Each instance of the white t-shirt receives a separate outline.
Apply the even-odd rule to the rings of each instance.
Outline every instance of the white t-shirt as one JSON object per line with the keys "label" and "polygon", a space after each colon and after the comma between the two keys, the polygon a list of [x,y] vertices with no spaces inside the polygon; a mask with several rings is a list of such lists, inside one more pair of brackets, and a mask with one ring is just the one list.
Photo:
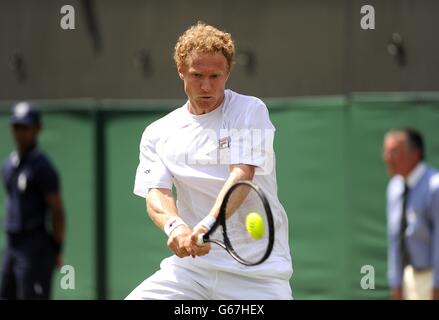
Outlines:
{"label": "white t-shirt", "polygon": [[265,276],[289,279],[292,273],[291,259],[288,238],[288,220],[284,209],[278,199],[273,146],[274,133],[275,129],[270,120],[267,108],[260,99],[239,94],[225,89],[225,98],[221,106],[206,114],[200,115],[191,114],[188,109],[188,102],[184,105],[151,124],[144,131],[140,145],[139,163],[136,174],[134,192],[138,196],[145,197],[150,188],[163,188],[172,189],[172,184],[176,186],[178,215],[192,228],[208,214],[226,180],[229,176],[229,164],[251,164],[257,167],[253,182],[263,190],[269,201],[275,221],[275,242],[272,253],[266,262],[254,267],[246,267],[233,260],[223,249],[216,245],[212,245],[212,249],[208,255],[194,259],[190,257],[181,259],[177,257],[172,258],[178,263],[198,264],[205,267],[236,272],[254,273],[254,276]]}

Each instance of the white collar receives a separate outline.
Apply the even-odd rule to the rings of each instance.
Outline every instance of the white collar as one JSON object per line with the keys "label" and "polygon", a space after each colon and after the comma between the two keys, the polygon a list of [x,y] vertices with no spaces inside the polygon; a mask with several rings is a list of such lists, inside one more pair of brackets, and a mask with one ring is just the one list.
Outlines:
{"label": "white collar", "polygon": [[419,162],[417,166],[411,171],[406,180],[409,187],[412,188],[416,185],[424,174],[427,169],[426,165],[423,161]]}
{"label": "white collar", "polygon": [[10,154],[10,156],[11,162],[14,167],[18,167],[20,163],[20,159],[21,160],[18,154],[18,152],[14,151]]}

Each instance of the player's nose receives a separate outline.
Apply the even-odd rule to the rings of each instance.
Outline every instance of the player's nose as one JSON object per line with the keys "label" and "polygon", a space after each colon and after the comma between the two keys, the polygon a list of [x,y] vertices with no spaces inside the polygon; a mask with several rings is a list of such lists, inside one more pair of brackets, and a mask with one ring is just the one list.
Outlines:
{"label": "player's nose", "polygon": [[209,92],[211,88],[211,84],[209,79],[208,78],[204,78],[206,79],[203,79],[201,85],[201,89],[205,92]]}

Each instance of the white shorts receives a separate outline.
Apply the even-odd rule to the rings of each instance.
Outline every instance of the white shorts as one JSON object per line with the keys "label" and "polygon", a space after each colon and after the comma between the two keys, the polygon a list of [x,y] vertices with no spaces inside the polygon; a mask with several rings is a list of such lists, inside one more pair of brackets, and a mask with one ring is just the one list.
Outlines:
{"label": "white shorts", "polygon": [[124,299],[129,300],[242,300],[292,300],[292,295],[291,288],[288,280],[278,279],[279,278],[260,279],[230,272],[215,270],[211,270],[194,265],[189,268],[189,265],[182,263],[176,263],[168,258],[161,262],[161,269],[145,280]]}

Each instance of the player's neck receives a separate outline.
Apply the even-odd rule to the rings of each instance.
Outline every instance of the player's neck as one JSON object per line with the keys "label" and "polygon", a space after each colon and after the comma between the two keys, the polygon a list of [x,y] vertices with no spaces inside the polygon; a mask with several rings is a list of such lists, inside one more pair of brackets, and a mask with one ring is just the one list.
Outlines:
{"label": "player's neck", "polygon": [[17,146],[17,151],[20,157],[21,158],[29,153],[36,148],[37,144],[36,143],[32,143],[34,144],[19,146]]}
{"label": "player's neck", "polygon": [[222,104],[224,100],[225,96],[223,95],[224,96],[220,99],[218,101],[215,105],[211,106],[204,107],[200,106],[195,103],[194,103],[189,100],[188,107],[188,111],[192,114],[197,115],[201,115],[209,113],[215,110],[222,105]]}

